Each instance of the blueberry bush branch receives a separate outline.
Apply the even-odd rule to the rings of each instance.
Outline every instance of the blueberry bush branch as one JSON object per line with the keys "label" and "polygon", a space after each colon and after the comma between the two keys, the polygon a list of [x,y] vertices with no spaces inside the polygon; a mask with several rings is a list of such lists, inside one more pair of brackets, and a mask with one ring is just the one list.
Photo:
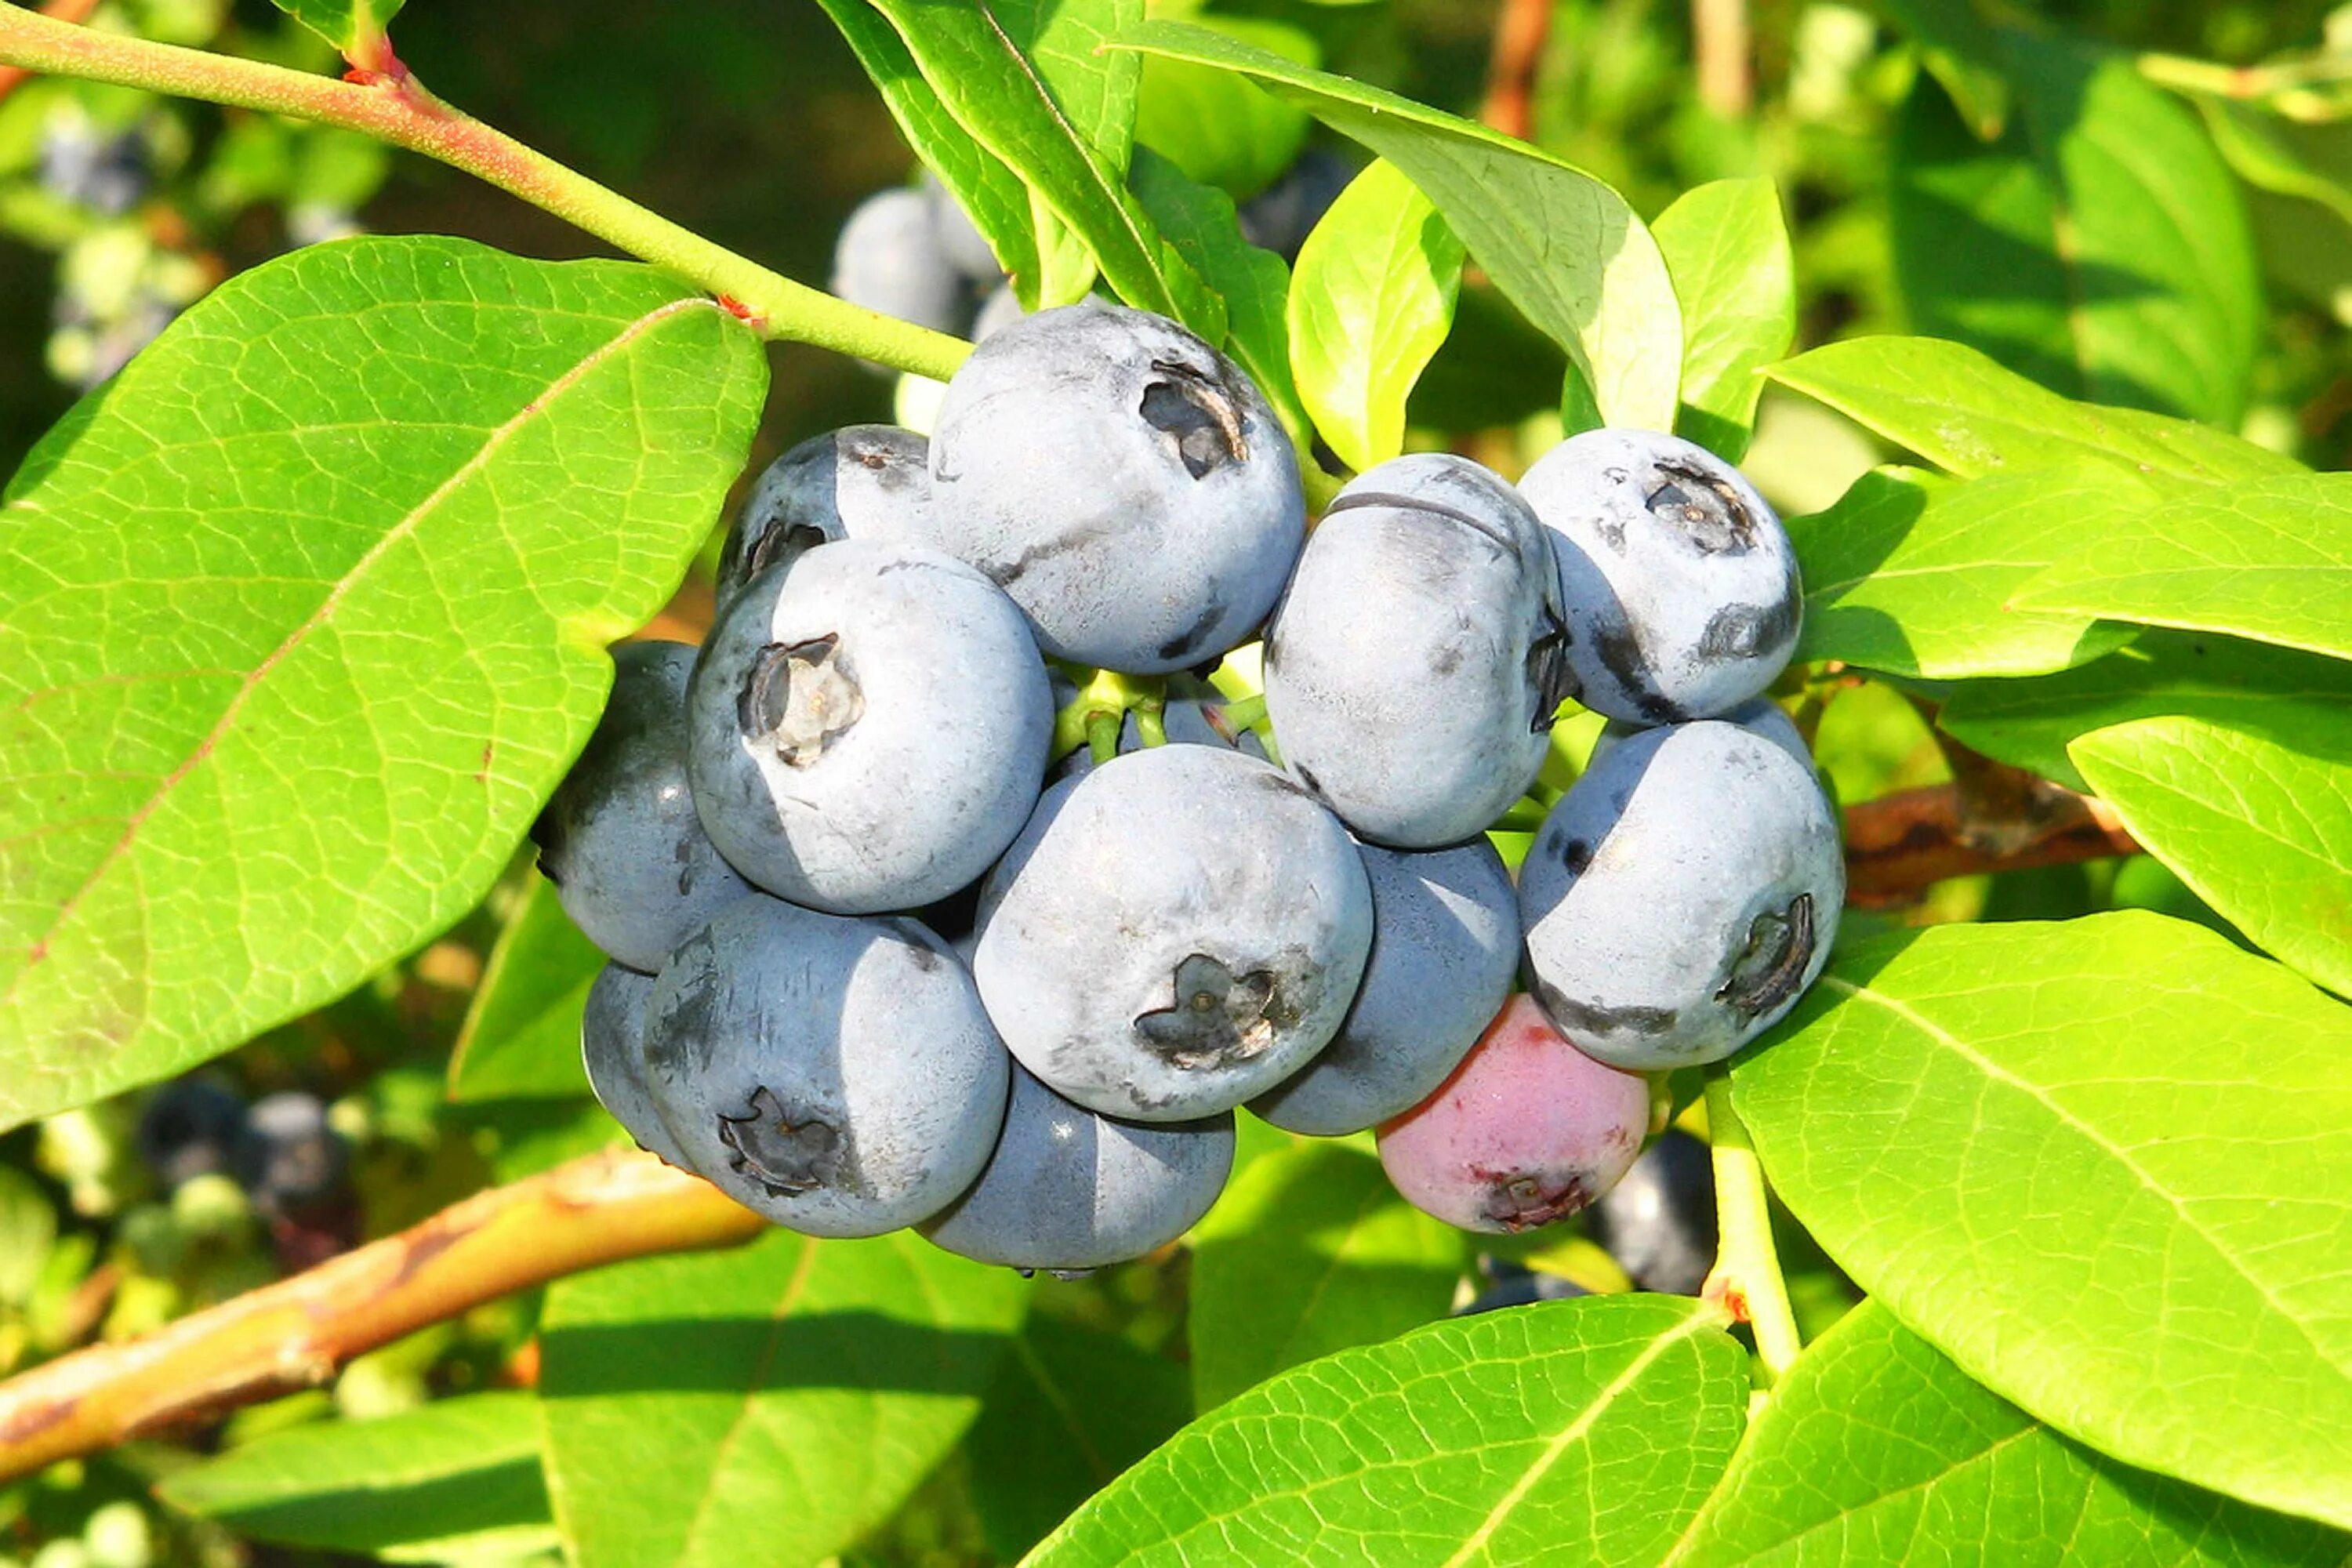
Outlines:
{"label": "blueberry bush branch", "polygon": [[1765,1173],[1745,1126],[1732,1104],[1728,1071],[1719,1065],[1707,1069],[1705,1096],[1717,1200],[1719,1245],[1717,1261],[1702,1293],[1706,1299],[1722,1302],[1735,1318],[1749,1322],[1754,1331],[1759,1367],[1767,1387],[1785,1374],[1803,1349],[1778,1257],[1771,1228]]}
{"label": "blueberry bush branch", "polygon": [[[82,22],[97,10],[99,0],[50,0],[49,4],[41,8],[41,15],[45,17],[70,24]],[[4,100],[26,80],[37,73],[23,66],[0,66],[0,100]]]}
{"label": "blueberry bush branch", "polygon": [[352,72],[357,79],[339,81],[271,65],[143,40],[71,24],[15,5],[0,4],[0,67],[90,79],[342,127],[436,159],[531,203],[644,261],[694,281],[726,301],[765,336],[803,342],[939,379],[950,376],[970,351],[959,339],[857,307],[782,276],[693,233],[456,109],[433,95],[386,50],[386,70]]}
{"label": "blueberry bush branch", "polygon": [[704,1183],[635,1152],[593,1154],[516,1184],[482,1192],[412,1227],[274,1285],[245,1294],[142,1339],[89,1348],[46,1363],[0,1385],[0,1482],[142,1436],[215,1416],[242,1405],[326,1382],[349,1359],[493,1300],[570,1274],[638,1256],[739,1245],[763,1232],[763,1222]]}
{"label": "blueberry bush branch", "polygon": [[1848,903],[1858,908],[1890,908],[1912,902],[1931,885],[1952,878],[2074,863],[2137,854],[2141,848],[2108,805],[2050,782],[2019,773],[2000,811],[1987,810],[1981,786],[1957,783],[1901,791],[1851,807],[1843,815]]}

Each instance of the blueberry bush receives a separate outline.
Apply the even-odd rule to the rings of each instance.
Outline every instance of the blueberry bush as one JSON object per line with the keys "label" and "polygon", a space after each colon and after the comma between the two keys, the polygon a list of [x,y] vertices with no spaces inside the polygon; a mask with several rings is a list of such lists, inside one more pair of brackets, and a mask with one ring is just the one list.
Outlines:
{"label": "blueberry bush", "polygon": [[400,0],[65,0],[0,14],[0,1565],[270,1564],[1912,1563],[2344,1564],[2352,1542],[2352,12],[2305,5],[1583,0],[820,0],[803,16],[732,1],[401,8]]}

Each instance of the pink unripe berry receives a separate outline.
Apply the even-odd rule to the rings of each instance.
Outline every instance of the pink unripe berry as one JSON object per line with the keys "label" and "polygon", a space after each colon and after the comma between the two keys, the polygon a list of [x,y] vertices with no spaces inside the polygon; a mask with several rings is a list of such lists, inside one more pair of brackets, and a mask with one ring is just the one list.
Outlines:
{"label": "pink unripe berry", "polygon": [[1391,1183],[1412,1205],[1449,1224],[1471,1231],[1517,1232],[1559,1220],[1582,1209],[1615,1184],[1639,1154],[1650,1116],[1650,1095],[1644,1078],[1597,1062],[1575,1048],[1527,994],[1513,995],[1453,1074],[1427,1100],[1379,1130],[1379,1154]]}

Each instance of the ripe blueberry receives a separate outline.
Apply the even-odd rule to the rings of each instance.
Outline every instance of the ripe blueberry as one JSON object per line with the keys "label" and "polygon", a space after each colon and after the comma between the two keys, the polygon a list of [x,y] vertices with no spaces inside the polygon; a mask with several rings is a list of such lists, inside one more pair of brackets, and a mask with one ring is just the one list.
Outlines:
{"label": "ripe blueberry", "polygon": [[841,919],[767,899],[743,899],[683,942],[656,980],[644,1013],[643,1082],[686,1165],[772,1221],[811,1235],[875,1236],[929,1218],[978,1177],[1003,1125],[1009,1064],[964,968],[937,937],[910,919]]}
{"label": "ripe blueberry", "polygon": [[1372,895],[1374,922],[1371,952],[1360,985],[1337,1036],[1304,1069],[1249,1106],[1263,1120],[1292,1132],[1332,1137],[1368,1129],[1418,1104],[1454,1069],[1510,994],[1520,946],[1516,899],[1507,871],[1492,845],[1482,837],[1454,849],[1414,853],[1360,846]]}
{"label": "ripe blueberry", "polygon": [[1530,984],[1549,1015],[1584,1051],[1622,1067],[1648,1069],[1696,1065],[1726,1058],[1787,1013],[1826,962],[1843,899],[1844,879],[1836,823],[1812,771],[1771,740],[1738,725],[1705,721],[1650,731],[1617,743],[1580,779],[1546,818],[1520,870],[1519,895]]}
{"label": "ripe blueberry", "polygon": [[1138,673],[1164,673],[1194,666],[1243,642],[1272,605],[1297,552],[1305,524],[1298,474],[1289,442],[1263,397],[1231,361],[1165,318],[1114,306],[1087,304],[1039,311],[996,331],[955,374],[941,404],[931,444],[930,536],[1004,588],[1030,617],[1045,652],[1079,664]]}
{"label": "ripe blueberry", "polygon": [[1337,821],[1270,765],[1216,747],[1169,746],[1120,756],[1049,795],[986,895],[973,970],[991,1016],[1021,1063],[1062,1095],[1105,1114],[1156,1122],[1191,1121],[1228,1110],[1295,1073],[1336,1033],[1362,973],[1371,937],[1371,896],[1361,857]]}
{"label": "ripe blueberry", "polygon": [[748,889],[705,833],[688,784],[686,695],[696,650],[676,643],[643,641],[616,649],[614,686],[604,715],[574,767],[553,795],[533,829],[542,869],[574,923],[609,957],[646,973],[657,969],[678,941]]}
{"label": "ripe blueberry", "polygon": [[1054,721],[1046,677],[1021,615],[1003,594],[965,563],[920,546],[849,539],[810,552],[756,576],[723,612],[704,649],[690,688],[688,768],[696,801],[714,844],[753,883],[796,902],[845,914],[913,909],[972,883],[1022,828],[1041,785]]}
{"label": "ripe blueberry", "polygon": [[1638,430],[1595,430],[1565,440],[1528,469],[1519,489],[1552,532],[1570,629],[1570,657],[1586,705],[1612,718],[1649,724],[1721,715],[1766,689],[1793,653],[1801,622],[1802,591],[1794,551],[1777,516],[1742,475],[1702,447],[1673,437]]}

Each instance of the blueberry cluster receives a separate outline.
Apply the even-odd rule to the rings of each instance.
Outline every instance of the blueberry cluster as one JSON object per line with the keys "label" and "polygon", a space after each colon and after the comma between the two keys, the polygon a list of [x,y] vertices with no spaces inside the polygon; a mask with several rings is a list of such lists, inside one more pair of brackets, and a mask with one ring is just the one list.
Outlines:
{"label": "blueberry cluster", "polygon": [[[816,1235],[861,1237],[912,1225],[949,1250],[1027,1269],[1080,1270],[1141,1255],[1183,1234],[1214,1201],[1231,1164],[1236,1108],[1302,1134],[1378,1129],[1390,1178],[1412,1203],[1465,1228],[1517,1231],[1581,1210],[1633,1166],[1651,1119],[1648,1071],[1719,1059],[1782,1016],[1823,963],[1843,893],[1835,825],[1794,727],[1761,696],[1793,648],[1801,592],[1786,534],[1744,479],[1702,449],[1664,436],[1601,430],[1564,442],[1514,487],[1466,458],[1423,453],[1378,466],[1341,489],[1309,536],[1292,446],[1256,388],[1220,353],[1163,318],[1095,302],[1027,316],[982,342],[947,388],[933,437],[862,426],[804,443],[761,476],[721,552],[716,624],[703,646],[625,646],[606,716],[537,827],[542,866],[577,924],[613,959],[591,994],[583,1047],[597,1094],[640,1143],[779,1223]],[[1202,672],[1263,632],[1264,721],[1252,729],[1204,699],[1131,710],[1121,742],[1050,773],[1073,668],[1138,680]],[[1517,887],[1486,831],[1535,784],[1559,708],[1574,698],[1620,722],[1537,835]]]}

